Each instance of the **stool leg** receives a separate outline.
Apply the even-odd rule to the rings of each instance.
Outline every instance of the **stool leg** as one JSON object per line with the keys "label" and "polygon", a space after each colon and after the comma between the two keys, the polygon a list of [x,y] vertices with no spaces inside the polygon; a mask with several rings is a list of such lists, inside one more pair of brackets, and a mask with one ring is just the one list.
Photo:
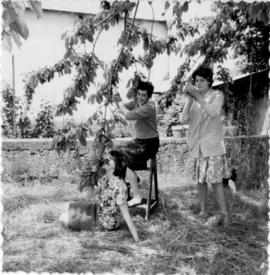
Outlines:
{"label": "stool leg", "polygon": [[146,209],[145,220],[148,220],[149,218],[151,204],[152,190],[153,173],[153,165],[152,160],[150,166],[150,171],[148,183],[148,193],[147,204]]}
{"label": "stool leg", "polygon": [[155,159],[154,166],[154,183],[155,195],[155,199],[158,205],[159,201],[158,189],[158,185],[157,170],[157,164]]}
{"label": "stool leg", "polygon": [[128,200],[132,199],[131,195],[130,191],[131,193],[131,188],[129,183],[126,183],[127,189],[127,200]]}

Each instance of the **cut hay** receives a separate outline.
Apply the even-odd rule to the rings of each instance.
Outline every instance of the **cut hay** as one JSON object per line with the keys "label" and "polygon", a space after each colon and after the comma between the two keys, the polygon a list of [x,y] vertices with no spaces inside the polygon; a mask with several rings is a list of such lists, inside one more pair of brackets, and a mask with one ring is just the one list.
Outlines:
{"label": "cut hay", "polygon": [[[104,273],[117,274],[202,274],[267,274],[267,239],[268,231],[267,224],[268,216],[263,212],[258,212],[256,208],[245,204],[235,197],[230,197],[231,212],[230,223],[227,228],[219,227],[205,227],[197,216],[198,208],[197,193],[194,187],[175,180],[176,186],[163,184],[160,193],[160,206],[147,222],[140,214],[140,210],[132,209],[132,213],[141,241],[140,243],[134,243],[126,225],[122,224],[119,230],[109,232],[103,231],[93,232],[89,231],[73,232],[67,230],[60,225],[58,218],[66,209],[68,201],[78,198],[78,192],[75,186],[56,181],[47,185],[42,184],[21,186],[17,184],[4,184],[3,240],[3,271],[9,271],[75,273],[83,273],[92,272],[96,274]],[[212,214],[216,213],[217,206],[211,194],[209,198],[209,209]]]}

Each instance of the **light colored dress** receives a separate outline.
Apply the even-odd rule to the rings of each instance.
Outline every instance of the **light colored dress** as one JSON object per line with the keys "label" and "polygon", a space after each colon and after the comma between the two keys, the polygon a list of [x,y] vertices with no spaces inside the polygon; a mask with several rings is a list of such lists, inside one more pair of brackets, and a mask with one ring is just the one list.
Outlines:
{"label": "light colored dress", "polygon": [[190,156],[193,162],[192,167],[192,178],[198,183],[208,182],[209,183],[221,183],[223,178],[227,178],[230,177],[230,173],[225,155],[226,154],[221,116],[221,113],[224,100],[224,96],[220,91],[211,89],[203,97],[207,105],[203,106],[198,102],[194,100],[189,110],[183,112],[180,116],[180,121],[189,123],[188,137],[187,138],[190,151]]}
{"label": "light colored dress", "polygon": [[109,230],[113,230],[118,228],[122,220],[122,215],[119,206],[127,202],[127,188],[125,182],[116,176],[111,176],[109,179],[106,174],[99,180],[98,185],[100,189],[98,196],[98,203],[99,207],[98,212],[98,216],[99,222],[104,229]]}

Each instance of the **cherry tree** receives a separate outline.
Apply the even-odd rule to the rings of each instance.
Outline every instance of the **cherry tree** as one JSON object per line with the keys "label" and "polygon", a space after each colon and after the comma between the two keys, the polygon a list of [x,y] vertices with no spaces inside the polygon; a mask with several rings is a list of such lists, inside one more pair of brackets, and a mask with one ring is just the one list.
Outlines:
{"label": "cherry tree", "polygon": [[[106,146],[111,146],[111,132],[114,126],[114,120],[126,123],[121,117],[114,115],[113,119],[108,119],[107,112],[108,107],[113,105],[117,99],[114,95],[118,93],[119,75],[122,71],[129,69],[137,64],[151,70],[157,56],[163,53],[181,55],[185,55],[186,59],[179,67],[170,87],[160,102],[165,109],[171,105],[175,99],[176,95],[182,93],[183,87],[188,80],[187,76],[193,66],[193,58],[198,55],[202,57],[202,62],[212,64],[221,63],[227,58],[229,50],[233,49],[235,57],[244,56],[248,59],[242,71],[252,72],[259,70],[268,69],[269,20],[268,16],[270,3],[260,2],[247,3],[243,1],[237,3],[233,1],[213,1],[213,8],[216,15],[207,21],[199,20],[194,24],[183,22],[182,15],[189,10],[190,0],[184,1],[164,1],[164,12],[172,11],[172,22],[171,26],[175,31],[166,39],[159,39],[153,36],[152,30],[142,30],[136,22],[137,11],[140,6],[140,0],[135,1],[125,1],[101,1],[101,10],[98,14],[84,17],[77,21],[73,32],[67,32],[62,35],[66,49],[64,58],[51,67],[44,67],[31,76],[25,86],[25,95],[30,106],[36,87],[40,84],[51,81],[57,75],[71,74],[73,69],[76,75],[72,85],[65,90],[63,102],[57,106],[56,115],[72,114],[78,107],[80,98],[86,99],[93,104],[96,103],[104,106],[103,118],[99,129],[95,134],[95,139],[93,149],[96,161],[90,165],[97,167],[101,159]],[[120,19],[124,19],[124,26],[118,40],[119,52],[109,64],[105,64],[95,53],[96,44],[102,32],[107,31],[113,26],[120,23]],[[60,151],[68,141],[79,139],[82,144],[86,144],[87,131],[91,132],[93,121],[99,119],[95,112],[87,121],[78,125],[77,129],[71,133],[59,133],[54,140],[54,147]],[[133,77],[127,83],[127,98],[134,98],[138,81],[142,77],[140,71],[136,70]],[[94,85],[98,70],[103,70],[104,80],[94,94],[89,95],[89,88]],[[143,46],[144,54],[136,57],[133,50],[139,43]],[[228,75],[226,70],[221,66],[218,74],[225,79]],[[181,46],[187,37],[194,37],[193,41],[182,48]],[[88,51],[77,51],[81,47],[87,47],[92,49]],[[199,31],[202,25],[204,29],[204,33]],[[152,8],[152,1],[147,2]]]}

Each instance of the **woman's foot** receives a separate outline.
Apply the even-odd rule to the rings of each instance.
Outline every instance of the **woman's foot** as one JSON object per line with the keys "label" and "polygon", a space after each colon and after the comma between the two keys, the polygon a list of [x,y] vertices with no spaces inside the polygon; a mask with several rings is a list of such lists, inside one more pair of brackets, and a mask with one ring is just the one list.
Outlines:
{"label": "woman's foot", "polygon": [[229,223],[229,219],[228,214],[218,214],[214,216],[213,216],[208,219],[207,220],[204,224],[205,226],[210,227],[218,225],[216,226],[222,226],[227,227]]}
{"label": "woman's foot", "polygon": [[233,194],[236,194],[237,191],[235,182],[234,181],[230,179],[228,182],[228,185],[230,189]]}
{"label": "woman's foot", "polygon": [[142,198],[140,197],[136,197],[132,198],[132,199],[128,201],[128,206],[130,207],[134,207],[134,206],[142,204]]}
{"label": "woman's foot", "polygon": [[223,225],[221,226],[227,227],[229,224],[229,215],[227,214],[222,214],[222,217],[220,223],[217,225]]}
{"label": "woman's foot", "polygon": [[208,212],[206,211],[201,211],[198,213],[198,217],[204,222],[206,222],[208,217]]}

